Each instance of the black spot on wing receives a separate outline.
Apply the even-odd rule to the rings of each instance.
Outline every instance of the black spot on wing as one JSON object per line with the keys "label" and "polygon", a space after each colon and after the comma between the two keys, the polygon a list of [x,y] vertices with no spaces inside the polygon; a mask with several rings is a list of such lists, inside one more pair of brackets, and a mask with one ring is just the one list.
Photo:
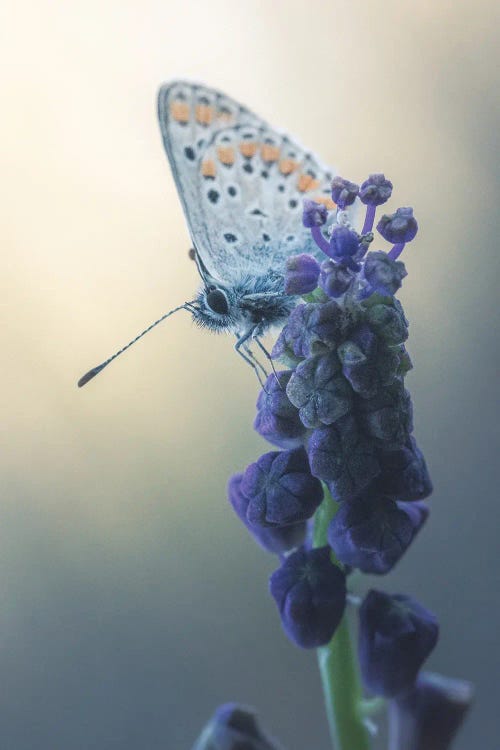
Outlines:
{"label": "black spot on wing", "polygon": [[224,235],[224,239],[229,243],[233,243],[237,241],[237,237],[233,234],[231,233],[225,233]]}
{"label": "black spot on wing", "polygon": [[193,148],[189,146],[186,146],[184,150],[185,155],[188,160],[193,161],[195,158],[195,152]]}
{"label": "black spot on wing", "polygon": [[233,186],[229,186],[227,189],[228,194],[232,197],[234,197],[237,193],[237,189]]}
{"label": "black spot on wing", "polygon": [[253,168],[251,164],[247,163],[246,162],[243,166],[243,170],[249,174],[253,173]]}
{"label": "black spot on wing", "polygon": [[208,199],[211,203],[216,204],[219,199],[220,195],[218,191],[211,189],[207,194]]}

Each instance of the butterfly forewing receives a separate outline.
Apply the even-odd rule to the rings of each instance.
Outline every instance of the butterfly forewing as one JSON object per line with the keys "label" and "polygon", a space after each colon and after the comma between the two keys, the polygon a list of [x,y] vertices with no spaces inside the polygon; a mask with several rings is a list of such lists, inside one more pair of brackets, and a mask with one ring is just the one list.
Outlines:
{"label": "butterfly forewing", "polygon": [[206,87],[177,82],[162,87],[159,94],[159,118],[165,146],[197,251],[211,274],[225,283],[236,283],[246,273],[264,274],[270,269],[280,271],[287,256],[301,252],[316,252],[309,233],[302,225],[302,204],[305,197],[324,202],[332,209],[330,194],[331,172],[290,138],[270,128],[266,123],[230,98]]}

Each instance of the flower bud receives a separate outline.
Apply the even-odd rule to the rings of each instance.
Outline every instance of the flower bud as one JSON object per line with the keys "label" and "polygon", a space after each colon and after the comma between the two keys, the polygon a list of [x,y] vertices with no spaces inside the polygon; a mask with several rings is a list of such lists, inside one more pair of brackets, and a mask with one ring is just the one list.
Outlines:
{"label": "flower bud", "polygon": [[413,209],[410,207],[399,207],[394,214],[382,216],[377,226],[377,229],[384,239],[392,243],[405,243],[410,241],[416,236],[418,229],[418,225],[413,215]]}
{"label": "flower bud", "polygon": [[358,399],[357,404],[360,423],[366,434],[383,442],[386,447],[398,448],[405,443],[406,439],[413,429],[412,416],[413,411],[409,392],[405,389],[401,380],[396,380],[392,385],[381,389],[374,397],[363,399]]}
{"label": "flower bud", "polygon": [[361,186],[359,192],[359,196],[362,202],[367,205],[377,206],[387,202],[391,196],[393,187],[392,183],[382,174],[371,174],[368,178]]}
{"label": "flower bud", "polygon": [[437,643],[439,628],[436,617],[412,598],[404,595],[390,595],[372,589],[366,596],[359,610],[359,655],[362,677],[367,688],[375,694],[387,697],[392,697],[409,689],[414,683],[419,670]]}
{"label": "flower bud", "polygon": [[255,713],[251,708],[234,703],[229,703],[220,706],[216,711],[191,750],[281,750],[279,746],[262,731],[257,722]]}
{"label": "flower bud", "polygon": [[358,253],[362,253],[363,251],[360,245],[360,238],[357,233],[345,226],[341,225],[336,225],[333,230],[330,239],[328,255],[335,260],[347,266],[354,271],[359,270],[359,266],[354,261]]}
{"label": "flower bud", "polygon": [[294,308],[272,351],[273,358],[277,358],[290,351],[298,359],[306,357],[333,349],[355,323],[358,310],[353,307],[349,310],[332,300],[325,303],[313,303],[301,304]]}
{"label": "flower bud", "polygon": [[289,400],[285,390],[292,373],[291,371],[282,371],[269,376],[266,382],[266,390],[262,390],[257,401],[257,413],[254,423],[254,429],[263,437],[271,443],[281,448],[295,448],[301,445],[305,437],[306,429],[300,419],[298,411]]}
{"label": "flower bud", "polygon": [[355,392],[364,398],[370,398],[376,395],[381,388],[392,384],[398,374],[400,359],[398,352],[385,346],[374,333],[367,324],[363,324],[349,335],[349,339],[339,346],[337,352],[342,364],[342,372]]}
{"label": "flower bud", "polygon": [[367,310],[366,316],[367,322],[375,333],[381,338],[390,346],[392,346],[403,343],[408,338],[408,324],[402,307],[398,300],[391,298],[391,304],[382,303],[371,305]]}
{"label": "flower bud", "polygon": [[398,448],[393,447],[379,450],[377,456],[382,470],[374,485],[374,489],[380,493],[404,501],[423,500],[431,494],[433,488],[423,455],[419,449],[414,438],[410,435],[403,445]]}
{"label": "flower bud", "polygon": [[249,465],[244,473],[241,484],[241,491],[248,500],[246,516],[250,524],[265,526],[282,526],[299,523],[311,517],[323,498],[323,490],[320,481],[311,474],[306,452],[302,447],[294,450],[279,452],[274,451],[264,454],[254,463]]}
{"label": "flower bud", "polygon": [[423,503],[400,503],[383,496],[374,496],[368,491],[352,501],[342,504],[330,524],[328,531],[328,541],[340,562],[345,565],[356,568],[367,574],[387,574],[401,558],[428,517],[428,507]]}
{"label": "flower bud", "polygon": [[255,539],[265,550],[275,554],[281,554],[301,545],[304,541],[306,533],[306,522],[280,527],[264,527],[260,525],[253,524],[248,521],[247,515],[249,500],[241,490],[241,485],[243,474],[239,473],[230,478],[228,485],[228,498],[237,515]]}
{"label": "flower bud", "polygon": [[359,186],[339,176],[337,176],[333,179],[331,188],[332,190],[332,198],[339,208],[343,210],[354,203],[359,191]]}
{"label": "flower bud", "polygon": [[311,200],[305,199],[303,203],[303,227],[310,228],[317,226],[321,226],[326,224],[328,212],[326,206]]}
{"label": "flower bud", "polygon": [[321,270],[319,280],[319,286],[330,298],[337,298],[341,296],[348,290],[352,283],[355,276],[354,272],[342,264],[336,263],[330,259],[326,259],[321,265]]}
{"label": "flower bud", "polygon": [[401,286],[402,280],[407,274],[404,263],[401,261],[393,260],[385,253],[381,251],[374,251],[367,254],[363,269],[363,276],[368,286],[368,292],[371,294],[375,292],[385,296],[391,296],[395,294]]}
{"label": "flower bud", "polygon": [[452,742],[461,726],[474,698],[474,688],[470,682],[442,676],[434,673],[422,672],[417,678],[416,684],[409,692],[397,697],[389,705],[389,722],[392,747],[396,750],[449,750]]}
{"label": "flower bud", "polygon": [[316,355],[307,359],[297,366],[287,386],[287,394],[291,401],[299,410],[300,419],[306,427],[312,428],[330,424],[346,414],[350,409],[352,401],[352,391],[342,375],[339,360],[334,352],[321,355]]}
{"label": "flower bud", "polygon": [[341,620],[345,608],[346,596],[345,575],[342,570],[331,562],[329,546],[310,550],[301,548],[287,557],[279,569],[270,576],[270,591],[278,606],[285,632],[292,641],[302,648],[316,648],[329,642]]}
{"label": "flower bud", "polygon": [[286,264],[285,287],[285,293],[291,295],[302,295],[313,291],[317,287],[320,270],[320,266],[316,260],[312,255],[304,254],[293,256],[288,258]]}
{"label": "flower bud", "polygon": [[356,421],[352,415],[346,415],[330,426],[314,430],[308,444],[308,454],[312,473],[326,482],[334,498],[339,502],[352,499],[361,493],[381,472],[374,443],[360,433]]}

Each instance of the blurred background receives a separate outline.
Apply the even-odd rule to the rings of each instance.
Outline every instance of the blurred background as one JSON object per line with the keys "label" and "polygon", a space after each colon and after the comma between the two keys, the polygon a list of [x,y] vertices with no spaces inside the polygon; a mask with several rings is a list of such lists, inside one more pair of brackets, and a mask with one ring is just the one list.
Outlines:
{"label": "blurred background", "polygon": [[442,635],[429,667],[477,683],[477,702],[455,748],[498,749],[498,633],[500,628],[497,376],[499,150],[498,6],[495,2],[292,0],[259,1],[129,0],[3,0],[1,32],[2,115],[0,121],[3,352],[0,541],[0,742],[1,750],[188,749],[218,703],[236,699],[256,706],[266,726],[291,750],[326,750],[329,745],[314,654],[297,650],[284,637],[266,582],[277,561],[256,547],[226,503],[226,479],[269,448],[252,430],[257,387],[253,374],[233,353],[231,340],[197,330],[183,313],[161,326],[80,392],[75,381],[168,309],[194,296],[197,270],[186,256],[190,243],[156,121],[156,91],[162,80],[190,77],[226,91],[276,125],[287,129],[350,179],[361,181],[372,171],[384,171],[396,185],[391,205],[414,205],[421,233],[403,255],[409,273],[400,297],[411,321],[409,348],[416,368],[408,377],[416,412],[416,433],[435,482],[431,521],[392,576],[376,584],[394,592],[411,592],[440,616]]}

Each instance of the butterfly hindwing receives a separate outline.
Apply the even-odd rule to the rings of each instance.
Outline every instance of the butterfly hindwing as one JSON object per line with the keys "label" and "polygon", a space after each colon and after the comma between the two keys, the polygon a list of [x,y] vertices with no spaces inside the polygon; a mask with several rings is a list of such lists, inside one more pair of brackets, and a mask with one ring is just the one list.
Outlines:
{"label": "butterfly hindwing", "polygon": [[213,276],[226,283],[236,282],[245,273],[265,273],[268,269],[281,270],[287,256],[302,252],[316,252],[309,231],[302,226],[302,205],[305,197],[326,203],[331,209],[334,205],[330,197],[331,172],[289,137],[270,128],[266,123],[230,98],[211,89],[196,85],[176,82],[162,87],[159,94],[159,115],[163,138],[195,246],[205,265]]}

